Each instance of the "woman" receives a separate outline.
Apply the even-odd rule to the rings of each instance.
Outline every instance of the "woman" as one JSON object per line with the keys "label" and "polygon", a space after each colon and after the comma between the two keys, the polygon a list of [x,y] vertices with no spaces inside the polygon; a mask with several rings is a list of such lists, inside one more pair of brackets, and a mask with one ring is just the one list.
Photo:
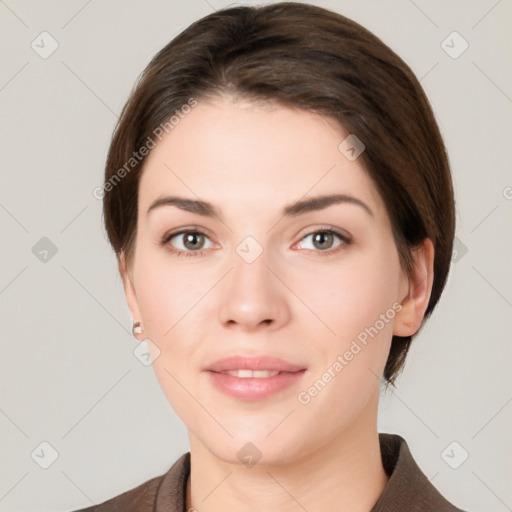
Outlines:
{"label": "woman", "polygon": [[449,269],[454,232],[454,201],[448,158],[429,102],[409,67],[373,34],[340,14],[306,4],[280,3],[261,7],[237,7],[216,12],[192,24],[153,58],[124,108],[109,151],[103,190],[105,222],[109,239],[117,256],[136,338],[145,344],[163,392],[188,429],[190,448],[168,472],[86,511],[278,510],[423,511],[458,511],[431,484],[413,460],[404,438],[376,431],[381,376],[391,386],[404,364],[410,342],[439,300]]}

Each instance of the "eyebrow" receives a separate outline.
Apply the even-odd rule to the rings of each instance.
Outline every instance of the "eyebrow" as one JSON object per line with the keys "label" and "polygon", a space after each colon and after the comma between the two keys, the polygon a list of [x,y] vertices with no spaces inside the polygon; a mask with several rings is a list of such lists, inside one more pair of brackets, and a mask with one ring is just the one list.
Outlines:
{"label": "eyebrow", "polygon": [[[364,202],[357,198],[347,194],[333,194],[329,195],[320,196],[298,201],[284,207],[282,214],[284,217],[297,216],[305,213],[324,209],[335,204],[352,204],[360,207],[373,218],[373,212]],[[210,203],[202,200],[198,200],[175,196],[167,196],[156,199],[147,210],[147,214],[158,208],[166,206],[175,206],[185,211],[208,217],[217,217],[222,220],[220,212]]]}

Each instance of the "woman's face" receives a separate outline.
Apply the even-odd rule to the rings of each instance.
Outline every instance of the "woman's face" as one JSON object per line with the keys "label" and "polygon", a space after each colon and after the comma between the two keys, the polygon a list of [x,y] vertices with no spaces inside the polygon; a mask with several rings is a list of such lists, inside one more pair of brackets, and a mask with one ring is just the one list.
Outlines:
{"label": "woman's face", "polygon": [[[153,367],[165,395],[197,443],[225,461],[240,463],[242,455],[262,456],[261,464],[285,463],[304,456],[344,436],[359,435],[366,429],[375,429],[379,384],[409,282],[401,269],[385,205],[349,144],[338,147],[347,136],[328,118],[279,106],[269,107],[220,98],[210,103],[200,101],[149,154],[140,182],[136,247],[125,290],[134,320],[140,320],[154,358]],[[278,375],[242,373],[236,376],[206,370],[219,360],[237,355],[243,359],[212,368],[218,370],[254,369],[284,371]],[[292,366],[279,367],[261,357],[278,358]],[[326,196],[339,196],[339,202],[321,201]],[[166,198],[187,199],[180,206]]]}

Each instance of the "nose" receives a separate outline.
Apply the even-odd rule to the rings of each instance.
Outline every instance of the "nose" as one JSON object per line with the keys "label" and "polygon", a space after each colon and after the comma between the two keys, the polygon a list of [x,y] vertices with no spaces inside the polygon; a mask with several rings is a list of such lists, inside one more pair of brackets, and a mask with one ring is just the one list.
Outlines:
{"label": "nose", "polygon": [[265,251],[256,260],[249,263],[235,253],[232,259],[233,267],[221,284],[218,291],[219,311],[219,317],[222,324],[231,329],[239,329],[246,332],[264,329],[278,329],[288,322],[290,317],[290,306],[286,288],[277,276],[278,272],[270,266]]}

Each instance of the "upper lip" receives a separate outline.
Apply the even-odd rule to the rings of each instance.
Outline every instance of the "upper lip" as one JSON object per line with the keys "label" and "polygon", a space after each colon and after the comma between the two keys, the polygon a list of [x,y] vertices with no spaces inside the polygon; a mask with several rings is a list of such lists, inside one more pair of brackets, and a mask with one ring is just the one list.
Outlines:
{"label": "upper lip", "polygon": [[240,356],[232,356],[218,360],[206,367],[204,370],[218,372],[230,371],[242,369],[259,371],[264,370],[286,372],[297,372],[305,369],[305,367],[290,363],[280,358],[267,356],[248,357]]}

